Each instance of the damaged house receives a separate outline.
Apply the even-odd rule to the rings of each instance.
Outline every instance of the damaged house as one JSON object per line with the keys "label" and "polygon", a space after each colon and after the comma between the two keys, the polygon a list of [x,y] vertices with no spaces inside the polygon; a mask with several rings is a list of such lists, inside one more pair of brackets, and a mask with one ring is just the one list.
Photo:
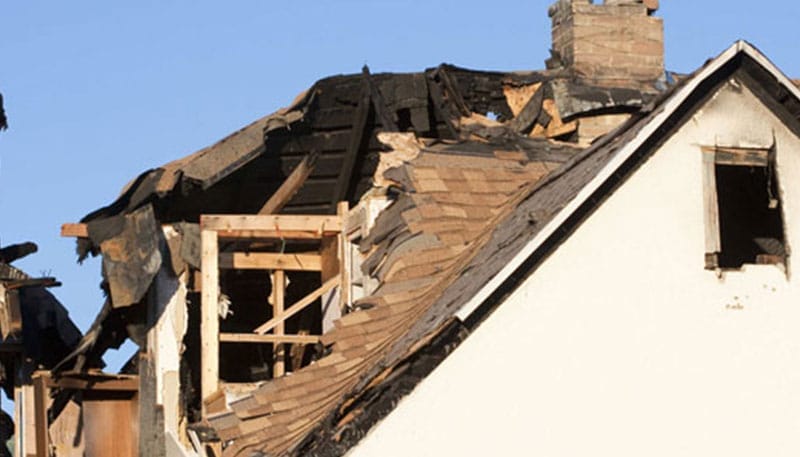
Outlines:
{"label": "damaged house", "polygon": [[[258,120],[212,146],[137,176],[113,203],[61,228],[63,235],[78,238],[78,256],[100,255],[107,300],[87,334],[48,372],[36,397],[35,446],[18,455],[268,456],[487,455],[517,452],[548,455],[614,454],[796,454],[800,448],[793,425],[800,421],[798,310],[799,293],[791,247],[798,236],[800,153],[800,90],[752,45],[739,41],[691,75],[674,75],[663,70],[663,21],[655,16],[657,1],[558,1],[549,10],[553,23],[553,53],[546,70],[514,73],[476,71],[445,65],[411,74],[361,74],[323,78],[286,108]],[[120,375],[102,373],[102,354],[129,338],[141,348]],[[72,436],[56,432],[67,398],[79,420]]]}

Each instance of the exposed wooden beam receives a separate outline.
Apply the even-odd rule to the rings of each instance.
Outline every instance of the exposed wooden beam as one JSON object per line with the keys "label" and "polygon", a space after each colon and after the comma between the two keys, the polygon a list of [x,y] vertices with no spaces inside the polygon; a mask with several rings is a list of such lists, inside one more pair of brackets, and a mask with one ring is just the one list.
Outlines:
{"label": "exposed wooden beam", "polygon": [[320,341],[319,335],[276,335],[272,334],[238,333],[220,333],[220,342],[225,343],[277,343],[300,344],[315,344]]}
{"label": "exposed wooden beam", "polygon": [[361,69],[369,88],[372,104],[377,116],[381,123],[383,131],[392,132],[398,132],[398,126],[386,105],[382,95],[372,79],[367,64]]}
{"label": "exposed wooden beam", "polygon": [[711,265],[711,261],[716,262],[717,258],[716,254],[721,253],[721,243],[719,227],[719,218],[715,166],[713,154],[703,153],[703,177],[705,238],[706,268],[716,268],[717,265]]}
{"label": "exposed wooden beam", "polygon": [[4,286],[7,290],[11,290],[29,287],[60,287],[62,284],[52,277],[45,277],[43,278],[35,278],[16,280],[5,281]]}
{"label": "exposed wooden beam", "polygon": [[326,236],[331,235],[326,232],[321,235],[318,231],[280,230],[221,230],[217,231],[219,239],[255,240],[264,239],[310,240],[316,240],[321,238],[321,236]]}
{"label": "exposed wooden beam", "polygon": [[49,390],[47,386],[48,374],[40,372],[33,375],[34,405],[34,415],[36,446],[36,457],[50,457],[48,437],[49,433],[49,424],[47,411],[48,409]]}
{"label": "exposed wooden beam", "polygon": [[218,231],[220,237],[247,237],[291,238],[297,237],[303,239],[315,234],[317,239],[323,236],[332,236],[341,231],[342,225],[341,217],[335,216],[291,215],[202,215],[201,220],[201,229]]}
{"label": "exposed wooden beam", "polygon": [[[275,270],[272,275],[274,315],[279,316],[284,315],[286,278],[284,270]],[[286,349],[283,343],[276,343],[274,349],[273,379],[285,375],[286,365]],[[285,332],[285,319],[276,323],[273,330],[273,336],[278,337],[284,336]]]}
{"label": "exposed wooden beam", "polygon": [[[350,246],[346,234],[342,233],[338,238],[338,271],[340,278],[340,302],[338,305],[340,308],[340,315],[342,309],[350,302],[350,290],[351,286],[350,281],[352,266],[348,263],[348,258],[350,254]],[[349,213],[349,202],[340,202],[337,207],[337,213],[342,219],[346,221]],[[323,280],[327,279],[325,276]]]}
{"label": "exposed wooden beam", "polygon": [[436,71],[445,89],[447,97],[462,116],[470,116],[472,112],[465,102],[457,85],[457,81],[451,76],[445,66],[440,66]]}
{"label": "exposed wooden beam", "polygon": [[61,227],[60,235],[63,237],[77,237],[88,238],[88,225],[84,223],[64,223]]}
{"label": "exposed wooden beam", "polygon": [[340,276],[334,276],[313,292],[297,302],[281,313],[276,313],[274,317],[254,330],[254,333],[263,334],[273,329],[278,325],[301,311],[306,307],[318,299],[325,293],[340,284]]}
{"label": "exposed wooden beam", "polygon": [[[201,306],[201,400],[204,400],[213,394],[218,390],[219,351],[219,317],[218,310],[219,288],[218,243],[217,233],[212,230],[201,230],[201,261],[202,281]],[[205,402],[203,402],[203,415],[205,415]]]}
{"label": "exposed wooden beam", "polygon": [[459,120],[458,109],[454,107],[451,108],[451,103],[445,98],[444,91],[440,85],[440,82],[436,80],[437,74],[438,73],[434,72],[426,77],[429,94],[433,103],[434,109],[438,116],[445,124],[453,139],[459,138]]}
{"label": "exposed wooden beam", "polygon": [[113,379],[96,379],[68,376],[64,376],[57,379],[50,379],[48,383],[49,388],[55,387],[65,389],[103,391],[112,391],[135,392],[139,390],[139,376]]}
{"label": "exposed wooden beam", "polygon": [[321,271],[322,267],[322,260],[320,255],[316,253],[305,254],[299,253],[288,253],[284,254],[270,253],[257,253],[235,252],[233,253],[221,253],[219,263],[220,269],[241,269],[272,270],[276,269],[294,271]]}
{"label": "exposed wooden beam", "polygon": [[715,164],[720,165],[748,166],[767,167],[769,164],[769,156],[770,150],[765,148],[742,148],[707,146],[702,146],[701,148],[704,154],[713,154]]}
{"label": "exposed wooden beam", "polygon": [[544,98],[544,89],[542,84],[531,97],[517,116],[508,123],[508,127],[513,131],[519,133],[529,131],[536,121],[542,111],[542,107]]}
{"label": "exposed wooden beam", "polygon": [[333,209],[339,201],[347,199],[354,167],[366,130],[367,121],[371,105],[370,102],[369,74],[367,71],[362,87],[361,94],[353,119],[350,137],[347,150],[343,160],[339,175],[333,192],[330,200],[330,204]]}
{"label": "exposed wooden beam", "polygon": [[258,214],[273,214],[277,213],[286,205],[302,186],[313,171],[316,165],[319,155],[317,151],[313,151],[307,155],[303,159],[292,171],[275,193],[269,199],[258,212]]}

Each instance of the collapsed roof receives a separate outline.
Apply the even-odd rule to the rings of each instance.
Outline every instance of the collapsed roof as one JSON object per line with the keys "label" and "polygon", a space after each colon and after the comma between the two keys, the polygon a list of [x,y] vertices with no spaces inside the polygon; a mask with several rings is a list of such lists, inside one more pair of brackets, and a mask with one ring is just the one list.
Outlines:
{"label": "collapsed roof", "polygon": [[[393,200],[361,243],[364,273],[378,282],[378,287],[323,335],[324,357],[288,376],[268,381],[208,420],[226,446],[224,455],[341,455],[463,339],[493,305],[519,281],[661,142],[715,85],[733,75],[751,85],[783,116],[795,122],[800,114],[795,88],[748,45],[740,43],[660,96],[634,89],[587,86],[562,71],[519,73],[478,72],[444,66],[418,74],[340,76],[322,80],[287,109],[261,119],[211,147],[139,176],[116,202],[87,216],[88,233],[82,249],[103,252],[105,269],[108,240],[157,238],[158,223],[196,221],[202,213],[257,213],[299,162],[310,156],[317,161],[309,178],[282,210],[287,213],[333,213],[338,197],[354,203],[375,187],[383,187]],[[111,283],[110,309],[132,306],[137,300],[131,290],[146,291],[153,276],[108,274],[106,280],[123,282],[119,295]],[[581,121],[623,114],[627,121],[589,146],[580,135]],[[534,239],[540,242],[525,258],[511,263]],[[597,182],[612,166],[617,171]],[[110,266],[127,265],[112,258]],[[115,295],[128,297],[114,305]]]}
{"label": "collapsed roof", "polygon": [[655,150],[718,86],[733,77],[748,86],[794,129],[800,124],[800,91],[752,46],[740,42],[633,115],[629,121],[581,152],[543,140],[507,149],[492,141],[422,141],[393,134],[380,135],[402,159],[383,175],[399,192],[392,205],[382,212],[360,248],[368,254],[363,270],[381,284],[372,295],[357,302],[354,311],[344,316],[322,340],[330,352],[323,358],[291,376],[267,382],[243,399],[231,403],[229,410],[209,419],[223,441],[230,444],[223,455],[341,455],[447,355],[492,308],[508,293]]}
{"label": "collapsed roof", "polygon": [[[79,239],[79,255],[102,254],[107,303],[69,361],[78,356],[77,368],[98,359],[106,349],[118,346],[126,336],[138,341],[143,333],[141,304],[164,259],[159,252],[162,224],[178,223],[185,242],[196,249],[178,247],[170,256],[198,269],[196,224],[201,214],[257,214],[296,167],[311,157],[314,167],[304,183],[282,208],[281,213],[334,214],[339,199],[355,204],[374,186],[385,186],[397,200],[378,220],[378,225],[362,247],[371,253],[365,268],[382,283],[371,302],[362,302],[358,311],[344,317],[325,339],[333,354],[289,377],[268,384],[270,392],[282,385],[319,377],[315,372],[337,360],[352,369],[341,371],[345,377],[312,397],[330,406],[354,389],[368,387],[364,380],[407,357],[410,349],[432,338],[452,313],[452,305],[438,303],[447,287],[469,268],[475,249],[488,241],[495,226],[536,184],[577,160],[587,144],[652,100],[656,93],[639,89],[592,86],[581,82],[564,69],[535,72],[482,72],[445,65],[419,73],[371,75],[367,67],[359,74],[322,79],[288,107],[256,121],[210,147],[140,175],[124,189],[117,201],[82,218],[88,229]],[[221,438],[236,439],[235,448],[259,447],[276,453],[294,448],[331,411],[309,403],[317,416],[298,416],[303,408],[282,415],[277,411],[250,411],[253,402],[264,398],[260,389],[251,400],[233,405],[233,411],[212,421]],[[279,442],[241,433],[242,429],[272,423],[280,418],[297,434],[281,434],[278,426],[269,426],[270,435],[280,435]],[[351,346],[363,342],[365,329],[374,326],[373,336],[386,330],[385,324],[396,324],[381,345]],[[383,174],[395,153],[384,142],[409,151],[408,163]],[[417,292],[429,298],[413,307],[407,301]],[[391,345],[395,347],[389,360],[378,356]],[[548,217],[558,208],[554,205],[535,217]],[[406,305],[388,307],[406,294]],[[375,322],[365,327],[361,320],[375,315]],[[341,359],[337,351],[349,348],[348,355]],[[298,429],[292,418],[307,424]],[[325,372],[342,370],[338,363]],[[580,178],[570,188],[579,189]]]}

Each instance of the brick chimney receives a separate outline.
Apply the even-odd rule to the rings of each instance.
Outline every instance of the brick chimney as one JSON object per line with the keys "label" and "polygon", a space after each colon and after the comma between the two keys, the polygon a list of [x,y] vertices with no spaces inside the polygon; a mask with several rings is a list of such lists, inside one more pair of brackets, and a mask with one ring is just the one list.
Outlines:
{"label": "brick chimney", "polygon": [[653,90],[655,82],[664,77],[663,21],[651,15],[658,7],[658,0],[606,0],[601,4],[595,4],[590,0],[559,0],[549,8],[549,14],[552,19],[552,30],[553,50],[561,60],[561,65],[572,70],[578,78],[588,83],[608,87],[636,87]]}

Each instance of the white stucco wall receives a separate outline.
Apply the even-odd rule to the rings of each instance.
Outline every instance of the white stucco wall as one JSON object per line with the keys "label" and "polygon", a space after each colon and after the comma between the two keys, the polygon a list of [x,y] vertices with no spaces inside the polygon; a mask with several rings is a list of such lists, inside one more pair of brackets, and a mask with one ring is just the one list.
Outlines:
{"label": "white stucco wall", "polygon": [[800,456],[800,286],[797,281],[798,259],[790,256],[789,277],[776,266],[753,266],[721,276],[704,269],[704,235],[701,145],[770,146],[775,140],[789,246],[800,246],[800,143],[747,89],[733,84],[718,94],[601,206],[514,294],[349,454],[356,457],[514,455],[547,456]]}

